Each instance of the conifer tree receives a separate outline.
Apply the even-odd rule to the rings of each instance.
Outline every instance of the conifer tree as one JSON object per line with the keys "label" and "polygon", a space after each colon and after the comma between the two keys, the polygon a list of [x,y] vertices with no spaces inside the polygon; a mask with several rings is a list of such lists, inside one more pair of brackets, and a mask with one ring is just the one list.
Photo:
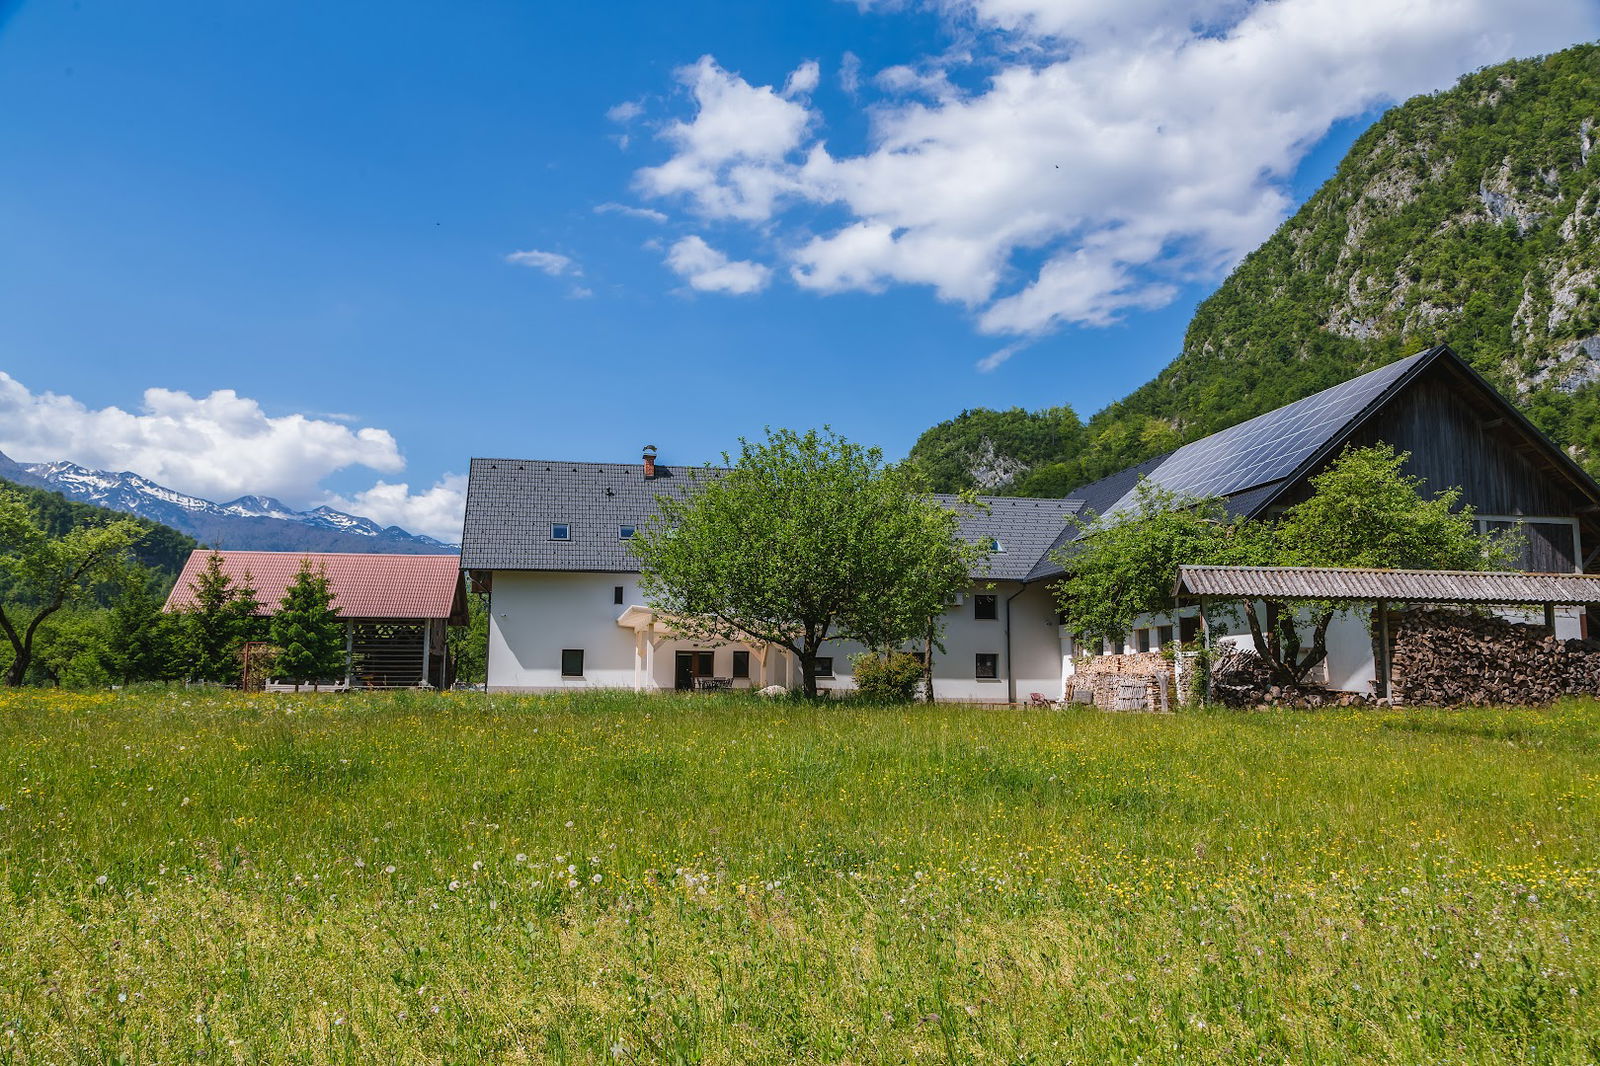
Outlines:
{"label": "conifer tree", "polygon": [[200,681],[223,682],[234,680],[240,673],[238,651],[243,642],[259,637],[261,625],[257,617],[260,607],[251,576],[247,571],[236,586],[224,571],[220,555],[214,552],[208,557],[205,569],[190,583],[194,599],[185,613],[185,639],[189,677]]}
{"label": "conifer tree", "polygon": [[139,681],[168,680],[178,676],[181,666],[176,619],[162,612],[162,602],[153,585],[153,574],[144,568],[133,568],[123,579],[121,593],[108,615],[106,627],[106,657],[114,676],[124,684]]}
{"label": "conifer tree", "polygon": [[313,570],[309,561],[303,559],[294,581],[286,589],[278,611],[271,619],[270,629],[272,642],[277,646],[276,672],[294,682],[297,692],[301,682],[313,682],[338,676],[344,670],[344,624],[332,602],[334,598],[324,571],[320,568]]}

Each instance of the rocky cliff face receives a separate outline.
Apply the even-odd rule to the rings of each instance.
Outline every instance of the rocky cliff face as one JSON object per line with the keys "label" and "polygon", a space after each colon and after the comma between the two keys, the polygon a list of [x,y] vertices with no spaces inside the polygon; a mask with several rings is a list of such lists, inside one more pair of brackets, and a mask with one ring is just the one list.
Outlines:
{"label": "rocky cliff face", "polygon": [[1537,424],[1596,472],[1600,467],[1600,46],[1585,45],[1540,59],[1517,61],[1471,74],[1448,92],[1414,99],[1388,112],[1357,141],[1330,180],[1196,310],[1181,355],[1153,381],[1090,419],[1080,452],[1062,456],[1090,479],[1248,418],[1430,345],[1446,342],[1522,406]]}

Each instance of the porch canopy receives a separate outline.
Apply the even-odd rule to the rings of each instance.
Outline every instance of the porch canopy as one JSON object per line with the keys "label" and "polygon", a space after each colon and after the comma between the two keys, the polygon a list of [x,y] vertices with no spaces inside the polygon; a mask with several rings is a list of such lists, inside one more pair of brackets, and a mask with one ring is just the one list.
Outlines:
{"label": "porch canopy", "polygon": [[[630,605],[617,617],[617,626],[634,631],[635,652],[634,673],[634,691],[642,691],[657,687],[655,680],[655,650],[666,640],[693,639],[693,626],[685,626],[679,616],[658,611],[643,605]],[[757,665],[757,676],[751,680],[760,688],[768,684],[768,670],[773,651],[783,652],[779,646],[751,639],[737,641],[750,648]]]}
{"label": "porch canopy", "polygon": [[1555,606],[1600,606],[1600,575],[1569,573],[1528,573],[1509,571],[1443,571],[1305,567],[1179,566],[1174,592],[1178,599],[1197,599],[1201,605],[1201,621],[1208,645],[1210,636],[1205,607],[1209,599],[1305,600],[1374,603],[1378,642],[1378,684],[1381,694],[1389,695],[1391,666],[1388,630],[1388,603],[1395,601],[1418,604],[1517,606],[1541,606],[1549,633],[1555,634]]}

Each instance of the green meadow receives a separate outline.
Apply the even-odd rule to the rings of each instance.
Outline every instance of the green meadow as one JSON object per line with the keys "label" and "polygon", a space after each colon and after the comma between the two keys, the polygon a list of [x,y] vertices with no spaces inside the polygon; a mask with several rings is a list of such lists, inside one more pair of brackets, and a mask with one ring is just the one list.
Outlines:
{"label": "green meadow", "polygon": [[1114,715],[1085,710],[822,706],[718,696],[251,695],[177,690],[128,694],[0,692],[0,1063],[887,1063],[1590,1062],[1600,1059],[1600,703],[1541,710]]}

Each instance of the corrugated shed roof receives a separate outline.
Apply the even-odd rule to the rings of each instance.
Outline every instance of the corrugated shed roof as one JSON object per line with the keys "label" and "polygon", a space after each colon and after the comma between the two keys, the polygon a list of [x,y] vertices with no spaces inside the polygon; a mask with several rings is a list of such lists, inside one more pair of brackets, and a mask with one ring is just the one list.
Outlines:
{"label": "corrugated shed roof", "polygon": [[461,581],[460,563],[456,555],[405,555],[244,551],[212,551],[203,549],[192,552],[167,600],[166,611],[182,610],[193,603],[193,582],[206,569],[208,557],[214,554],[221,558],[223,572],[237,584],[248,574],[266,614],[274,613],[305,559],[324,570],[335,597],[332,604],[345,618],[392,619],[448,618],[454,615]]}
{"label": "corrugated shed roof", "polygon": [[1527,573],[1503,571],[1488,572],[1282,567],[1180,566],[1176,586],[1177,595],[1275,599],[1303,599],[1502,604],[1600,604],[1600,575]]}

